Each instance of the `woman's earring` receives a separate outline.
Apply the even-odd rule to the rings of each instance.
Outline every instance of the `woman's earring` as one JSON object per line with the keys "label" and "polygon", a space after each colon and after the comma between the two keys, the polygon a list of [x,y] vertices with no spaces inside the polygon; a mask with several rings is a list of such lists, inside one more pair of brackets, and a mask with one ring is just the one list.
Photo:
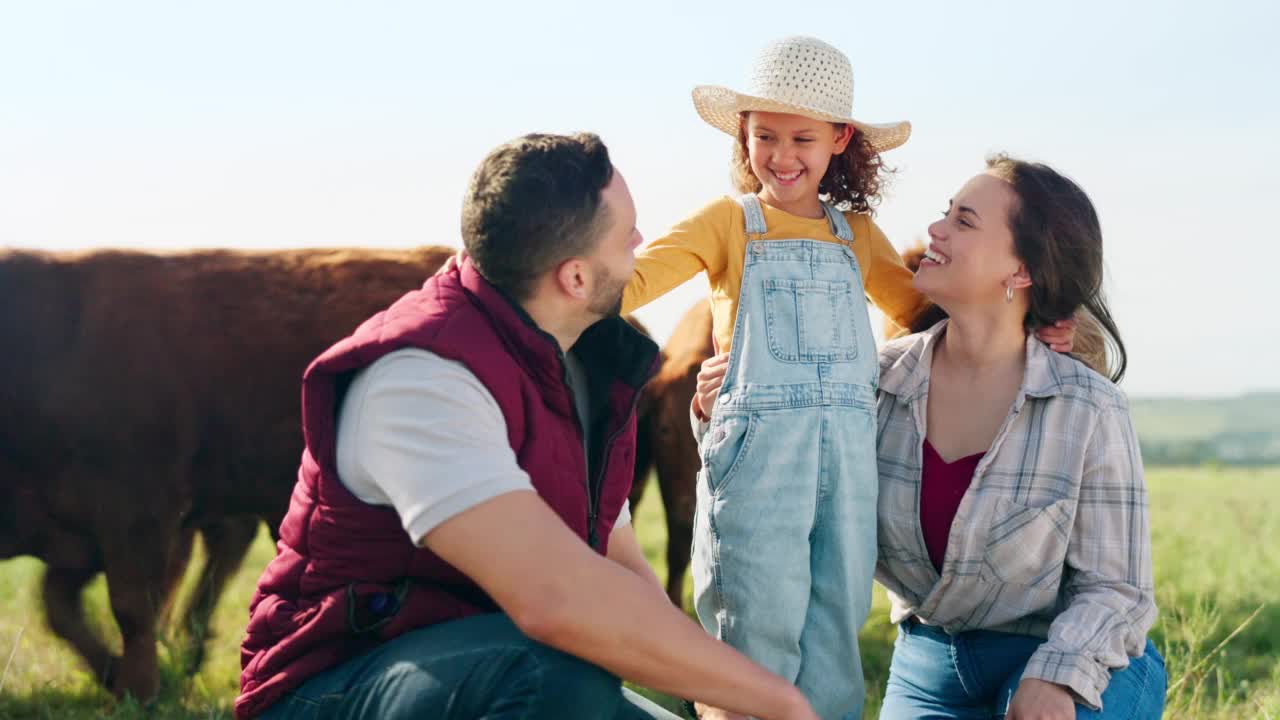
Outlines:
{"label": "woman's earring", "polygon": [[1013,303],[1013,289],[1011,285],[1006,285],[1006,303]]}

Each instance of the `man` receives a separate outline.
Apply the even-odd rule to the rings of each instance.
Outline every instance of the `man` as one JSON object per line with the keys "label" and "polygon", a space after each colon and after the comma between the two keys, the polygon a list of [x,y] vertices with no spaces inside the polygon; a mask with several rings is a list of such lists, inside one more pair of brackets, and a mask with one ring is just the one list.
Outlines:
{"label": "man", "polygon": [[634,459],[636,397],[656,367],[657,347],[617,316],[639,239],[630,192],[597,136],[529,135],[494,150],[477,169],[464,204],[462,228],[468,257],[368,321],[313,362],[303,377],[303,421],[306,449],[276,557],[260,579],[244,644],[237,717],[450,718],[670,718],[670,714],[621,689],[620,676],[666,692],[767,718],[816,718],[796,689],[707,635],[670,603],[642,555],[625,507]]}

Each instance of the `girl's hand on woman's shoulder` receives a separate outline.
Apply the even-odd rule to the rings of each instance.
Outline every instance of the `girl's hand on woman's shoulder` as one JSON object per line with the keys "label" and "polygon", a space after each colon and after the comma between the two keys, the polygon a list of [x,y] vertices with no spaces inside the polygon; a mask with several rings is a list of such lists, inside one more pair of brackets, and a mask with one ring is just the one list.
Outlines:
{"label": "girl's hand on woman's shoulder", "polygon": [[1039,328],[1036,332],[1037,337],[1054,351],[1067,354],[1073,350],[1075,334],[1078,323],[1076,319],[1071,318],[1057,321],[1052,325]]}

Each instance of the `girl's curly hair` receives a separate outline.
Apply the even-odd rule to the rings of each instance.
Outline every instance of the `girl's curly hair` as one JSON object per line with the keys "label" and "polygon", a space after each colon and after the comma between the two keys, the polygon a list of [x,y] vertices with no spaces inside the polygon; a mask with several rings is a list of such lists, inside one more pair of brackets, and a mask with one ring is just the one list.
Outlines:
{"label": "girl's curly hair", "polygon": [[[895,170],[885,165],[879,152],[873,148],[862,131],[854,126],[853,135],[844,152],[833,157],[819,185],[819,195],[840,210],[873,215],[888,178]],[[737,191],[743,193],[758,193],[762,188],[762,184],[752,171],[749,159],[746,113],[742,113],[732,159],[732,180]],[[832,123],[837,130],[843,130],[844,125]]]}

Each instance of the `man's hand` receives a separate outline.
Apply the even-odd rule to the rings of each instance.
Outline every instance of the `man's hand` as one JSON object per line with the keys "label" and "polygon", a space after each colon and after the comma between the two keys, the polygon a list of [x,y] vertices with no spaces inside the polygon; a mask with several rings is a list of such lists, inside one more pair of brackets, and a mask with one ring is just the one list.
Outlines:
{"label": "man's hand", "polygon": [[747,716],[734,713],[699,703],[695,703],[696,717],[700,720],[748,720]]}
{"label": "man's hand", "polygon": [[[750,720],[749,716],[725,710],[701,703],[694,703],[695,715],[698,720]],[[802,699],[797,705],[786,717],[790,720],[819,720],[817,716]]]}
{"label": "man's hand", "polygon": [[1010,703],[1006,720],[1073,720],[1076,716],[1075,705],[1071,692],[1062,686],[1034,678],[1022,679]]}
{"label": "man's hand", "polygon": [[1038,329],[1036,333],[1038,338],[1056,352],[1067,353],[1072,351],[1078,322],[1074,318],[1056,321],[1052,326],[1046,326]]}

